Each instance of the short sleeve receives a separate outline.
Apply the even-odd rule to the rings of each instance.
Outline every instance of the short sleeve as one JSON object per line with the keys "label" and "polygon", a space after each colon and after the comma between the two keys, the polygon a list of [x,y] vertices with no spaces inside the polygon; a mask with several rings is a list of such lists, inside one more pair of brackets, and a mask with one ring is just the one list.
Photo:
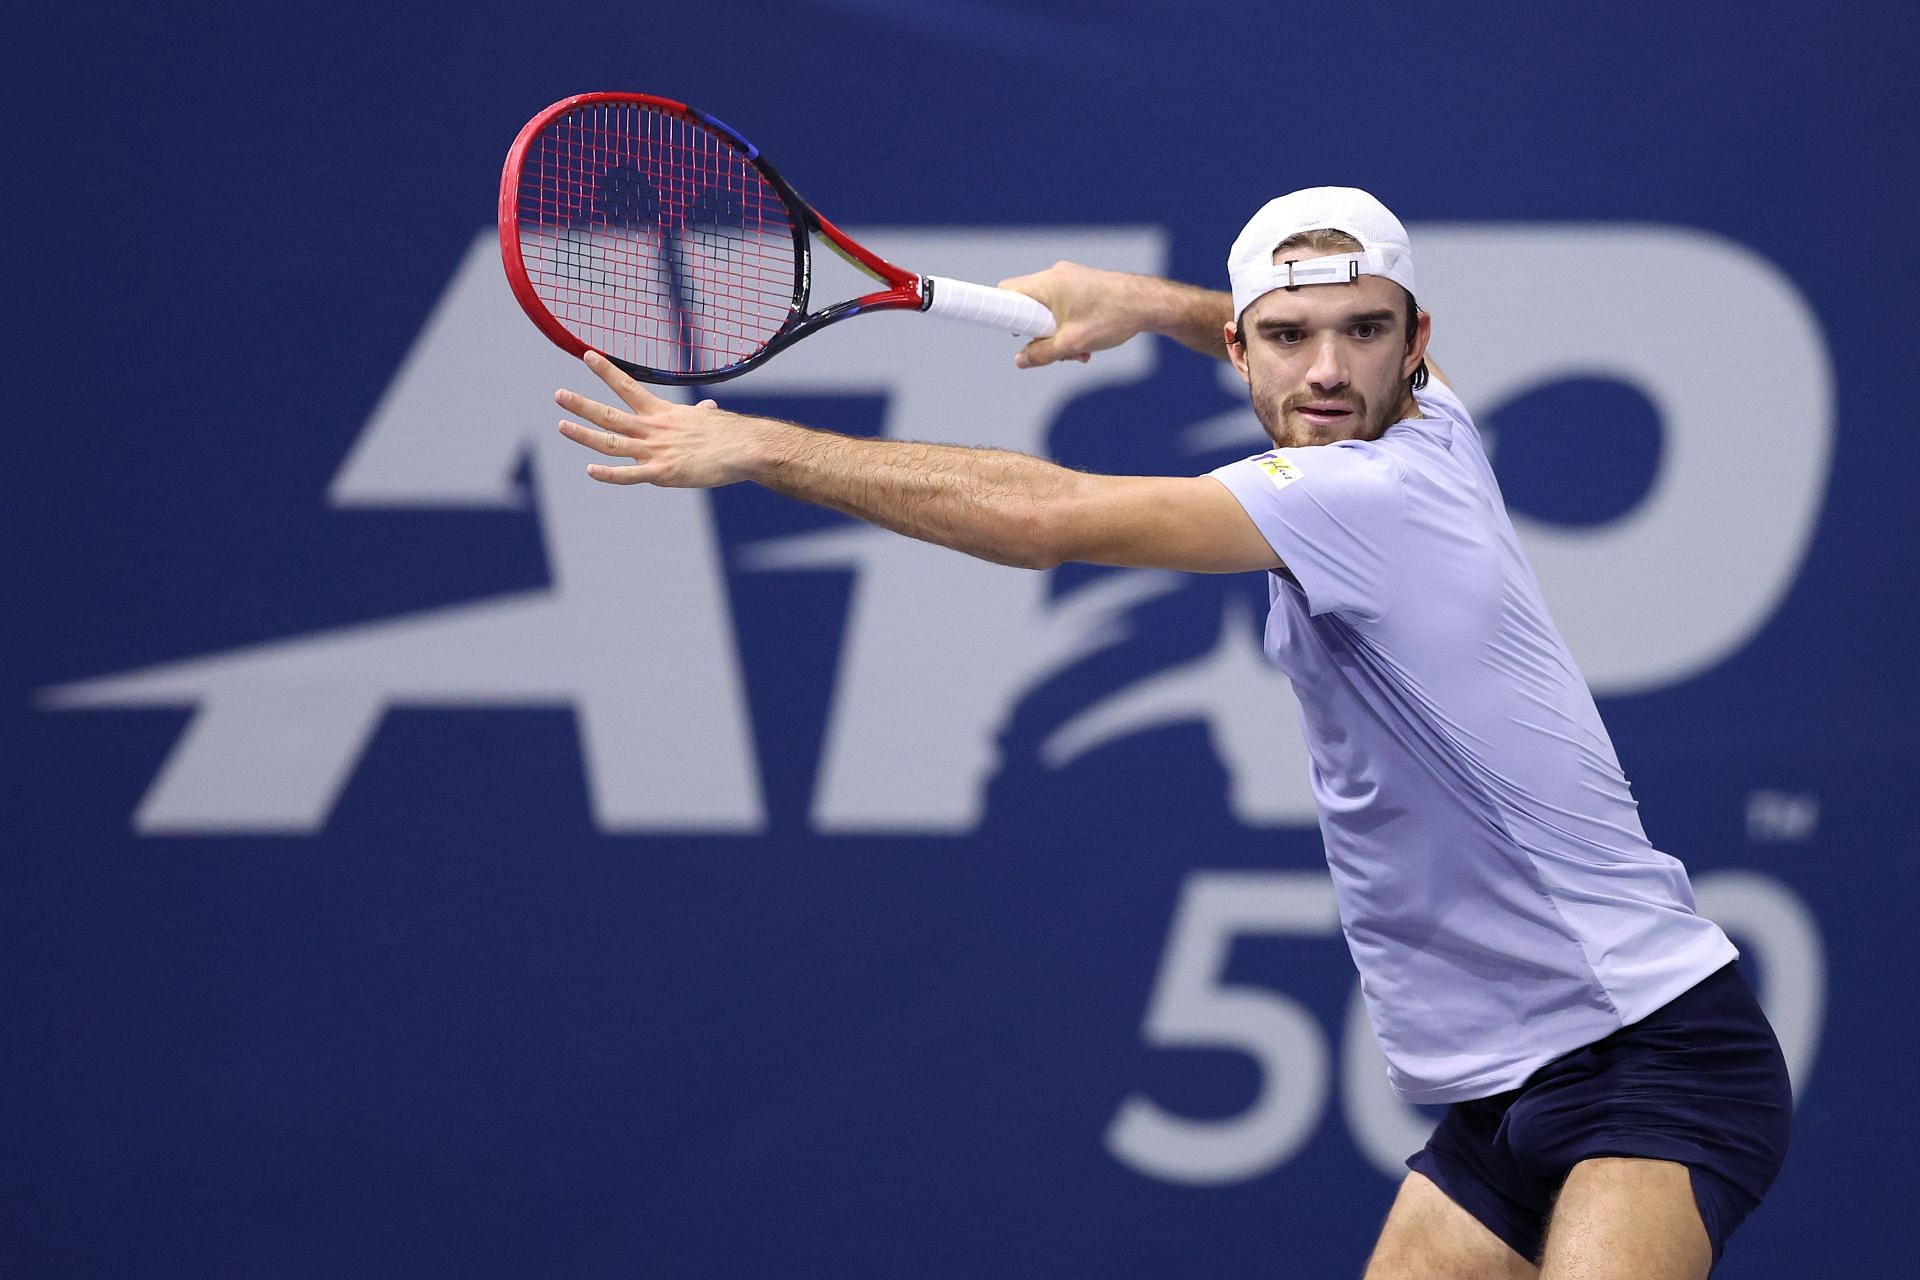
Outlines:
{"label": "short sleeve", "polygon": [[1435,379],[1414,394],[1416,401],[1427,417],[1440,416],[1453,422],[1471,426],[1471,417],[1458,395],[1446,384]]}
{"label": "short sleeve", "polygon": [[1477,427],[1463,402],[1450,387],[1436,379],[1414,394],[1423,418],[1442,420],[1455,429],[1456,435],[1463,431],[1471,440],[1475,448],[1484,453],[1484,446]]}
{"label": "short sleeve", "polygon": [[1211,474],[1231,491],[1304,591],[1312,615],[1333,612],[1378,621],[1392,605],[1403,534],[1402,479],[1398,463],[1366,441],[1270,451],[1216,469]]}

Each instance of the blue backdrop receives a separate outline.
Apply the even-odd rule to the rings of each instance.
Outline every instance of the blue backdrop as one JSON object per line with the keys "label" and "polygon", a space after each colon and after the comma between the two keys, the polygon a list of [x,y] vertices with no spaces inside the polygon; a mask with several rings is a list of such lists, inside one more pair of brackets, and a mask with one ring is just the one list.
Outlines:
{"label": "blue backdrop", "polygon": [[[1064,257],[1218,284],[1233,231],[1269,195],[1318,182],[1370,187],[1411,225],[1437,354],[1487,429],[1517,523],[1604,712],[1656,843],[1689,863],[1705,910],[1733,932],[1789,1048],[1801,1099],[1793,1154],[1771,1200],[1735,1240],[1721,1275],[1889,1274],[1905,1266],[1911,998],[1914,546],[1912,16],[1888,5],[1368,8],[872,0],[530,9],[487,1],[460,9],[39,8],[14,19],[3,96],[15,463],[7,468],[0,722],[0,971],[7,1017],[0,1265],[10,1275],[1355,1275],[1427,1116],[1387,1096],[1331,910],[1288,694],[1254,650],[1260,582],[988,567],[751,492],[614,491],[587,482],[545,396],[587,382],[512,309],[488,235],[503,150],[528,115],[572,91],[635,88],[703,105],[751,136],[827,214],[910,267],[991,280]],[[1005,340],[884,316],[823,334],[720,392],[723,402],[852,431],[1025,447],[1099,470],[1194,473],[1251,450],[1258,433],[1218,366],[1145,341],[1074,368],[1017,373]]]}

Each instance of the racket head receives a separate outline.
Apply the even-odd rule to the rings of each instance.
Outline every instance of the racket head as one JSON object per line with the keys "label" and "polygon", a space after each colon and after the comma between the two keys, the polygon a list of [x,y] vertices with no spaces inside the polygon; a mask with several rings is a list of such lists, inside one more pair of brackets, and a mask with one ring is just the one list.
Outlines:
{"label": "racket head", "polygon": [[503,263],[513,294],[537,327],[571,355],[597,349],[637,379],[668,384],[710,383],[737,376],[820,325],[873,306],[919,306],[918,280],[878,260],[890,289],[810,316],[811,233],[823,229],[841,241],[744,138],[720,121],[673,99],[632,93],[592,93],[562,99],[531,119],[513,143],[502,172],[498,218]]}

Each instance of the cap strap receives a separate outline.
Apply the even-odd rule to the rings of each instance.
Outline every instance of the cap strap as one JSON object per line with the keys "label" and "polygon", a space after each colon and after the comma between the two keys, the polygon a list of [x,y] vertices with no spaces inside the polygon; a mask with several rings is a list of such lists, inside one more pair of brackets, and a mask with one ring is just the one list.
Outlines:
{"label": "cap strap", "polygon": [[1371,264],[1371,255],[1366,253],[1348,253],[1303,260],[1287,260],[1274,264],[1270,288],[1292,288],[1297,286],[1336,283],[1349,283],[1357,279]]}

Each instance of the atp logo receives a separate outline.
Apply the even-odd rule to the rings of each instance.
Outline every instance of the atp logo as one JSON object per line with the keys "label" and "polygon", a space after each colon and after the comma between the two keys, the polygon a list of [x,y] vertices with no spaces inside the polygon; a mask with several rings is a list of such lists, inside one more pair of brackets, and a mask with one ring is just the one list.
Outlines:
{"label": "atp logo", "polygon": [[[132,816],[147,834],[320,831],[391,707],[564,707],[576,717],[595,822],[604,832],[760,832],[767,822],[720,544],[705,492],[617,490],[584,482],[576,448],[551,432],[543,409],[552,386],[578,381],[578,367],[531,333],[507,292],[490,232],[470,249],[327,491],[334,507],[534,508],[550,564],[550,586],[44,689],[46,708],[191,707],[194,714]],[[1501,403],[1557,378],[1600,375],[1634,383],[1660,410],[1667,440],[1653,487],[1634,509],[1604,525],[1576,530],[1515,518],[1553,611],[1597,693],[1648,691],[1709,669],[1743,646],[1774,612],[1796,575],[1825,495],[1834,414],[1826,350],[1810,308],[1775,267],[1729,241],[1671,227],[1540,224],[1416,226],[1426,306],[1442,319],[1444,366],[1482,422]],[[1044,575],[1005,569],[869,528],[849,526],[764,541],[735,553],[733,568],[750,572],[852,571],[856,582],[809,820],[821,832],[962,833],[980,823],[1000,729],[1026,692],[1127,631],[1133,610],[1177,588],[1175,575],[1118,571],[1054,601]],[[1049,427],[1069,399],[1147,377],[1159,353],[1144,341],[1105,353],[1085,367],[1016,372],[1002,336],[879,316],[795,348],[752,376],[754,395],[878,395],[886,401],[885,434],[1045,453]],[[1213,651],[1108,693],[1048,733],[1040,757],[1055,767],[1112,740],[1175,721],[1205,722],[1228,775],[1234,813],[1249,825],[1312,825],[1314,810],[1291,691],[1260,655],[1256,623],[1241,610],[1228,618]],[[1027,231],[911,228],[857,233],[898,260],[934,262],[963,278],[992,279],[1064,256],[1139,273],[1165,270],[1163,230],[1061,227]],[[1249,409],[1186,428],[1194,449],[1265,442]],[[603,678],[635,651],[673,655],[673,679],[646,685]],[[1655,293],[1710,298],[1729,323],[1697,330]],[[1221,384],[1245,398],[1230,367]]]}

